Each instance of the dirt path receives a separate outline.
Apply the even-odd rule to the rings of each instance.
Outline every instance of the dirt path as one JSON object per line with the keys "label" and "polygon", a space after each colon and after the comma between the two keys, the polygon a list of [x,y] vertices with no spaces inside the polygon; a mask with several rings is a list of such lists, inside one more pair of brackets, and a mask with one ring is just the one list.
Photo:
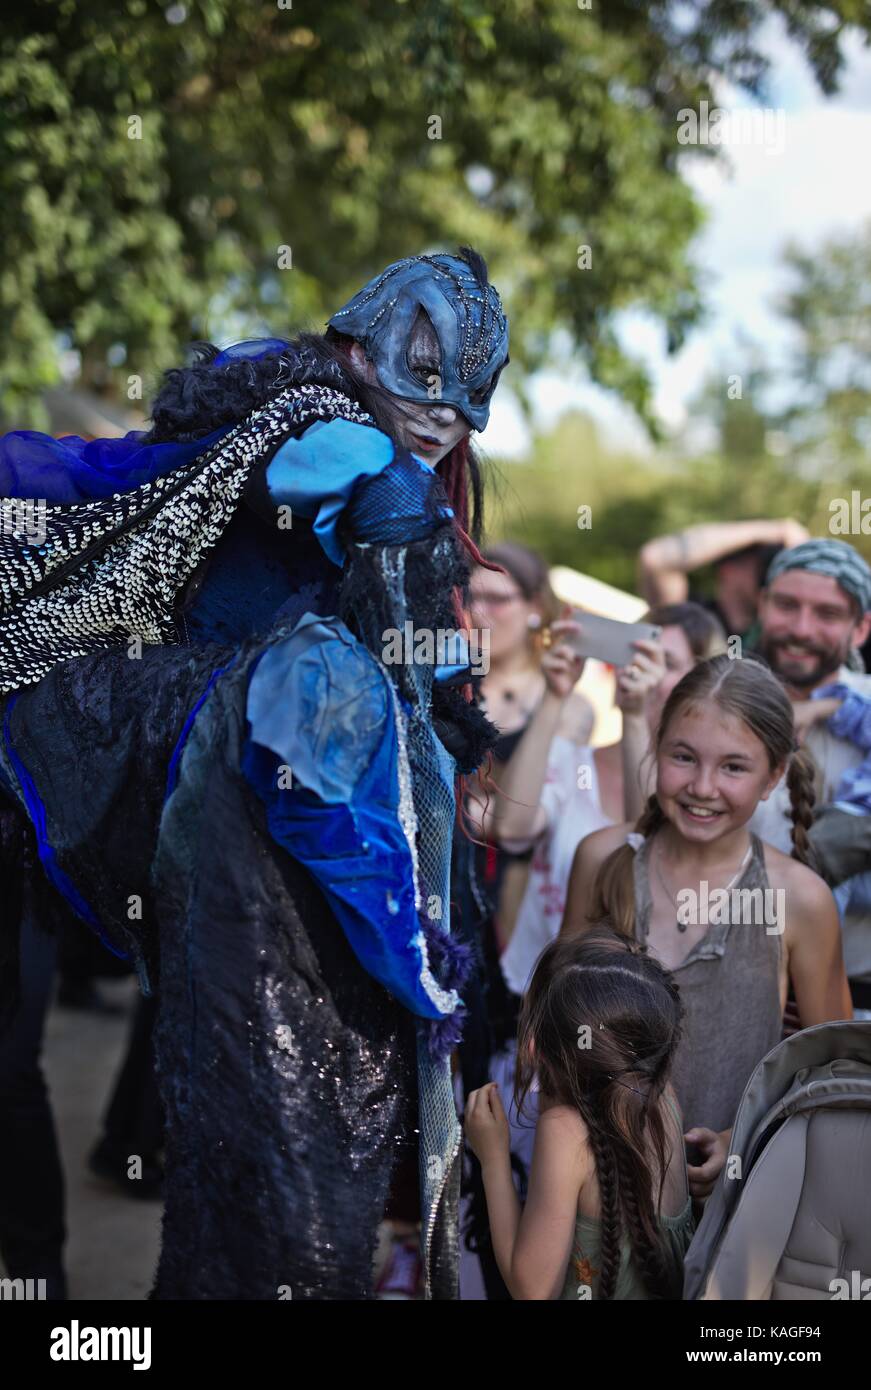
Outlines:
{"label": "dirt path", "polygon": [[[151,1287],[159,1250],[161,1203],[127,1199],[114,1186],[90,1174],[86,1159],[101,1131],[100,1121],[125,1049],[130,1014],[118,1018],[53,1008],[49,1014],[43,1060],[58,1131],[67,1186],[67,1241],[66,1258],[70,1299],[129,1300],[144,1299]],[[99,987],[107,1001],[133,1003],[137,992],[132,980],[103,980]]]}

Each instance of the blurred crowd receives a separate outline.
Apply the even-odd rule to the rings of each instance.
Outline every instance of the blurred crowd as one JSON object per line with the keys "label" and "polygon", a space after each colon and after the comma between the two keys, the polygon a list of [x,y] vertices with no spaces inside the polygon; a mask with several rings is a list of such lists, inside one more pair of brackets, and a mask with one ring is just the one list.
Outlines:
{"label": "blurred crowd", "polygon": [[[479,694],[500,735],[492,760],[462,786],[453,854],[452,927],[468,947],[475,967],[463,992],[468,1016],[455,1060],[456,1099],[465,1121],[460,1297],[680,1297],[683,1258],[730,1153],[730,1132],[748,1079],[777,1042],[818,1024],[871,1016],[871,572],[848,543],[809,536],[796,521],[759,521],[702,525],[648,542],[639,554],[638,586],[656,634],[634,640],[632,661],[607,673],[622,726],[617,741],[605,739],[582,677],[596,659],[578,654],[585,616],[554,596],[546,559],[517,542],[493,545],[471,576],[470,626],[489,630],[489,667]],[[53,937],[34,930],[34,906],[23,914],[22,970],[29,1002],[0,1048],[0,1253],[9,1274],[48,1273],[49,1298],[66,1297],[64,1179],[40,1052],[49,1007],[107,1012],[99,977],[123,970],[67,916]],[[131,1016],[129,1044],[88,1161],[93,1175],[133,1198],[160,1199],[162,1122],[151,1042],[155,1001],[142,999]],[[380,1298],[416,1298],[421,1281],[415,1163],[396,1176],[378,1250]],[[565,1278],[542,1265],[532,1223],[523,1238],[520,1212],[540,1216],[563,1171],[581,1193],[576,1221],[563,1235]],[[782,916],[748,923],[683,910],[701,894],[736,888],[784,905]],[[694,574],[712,567],[712,593],[695,589]],[[578,1017],[600,1020],[586,1047]]]}
{"label": "blurred crowd", "polygon": [[[455,843],[455,922],[479,955],[477,990],[459,1059],[458,1096],[466,1107],[467,1153],[462,1297],[575,1296],[635,1297],[680,1295],[680,1264],[703,1206],[723,1171],[738,1103],[758,1063],[781,1039],[831,1020],[871,1018],[871,676],[866,671],[871,625],[871,569],[846,542],[812,538],[795,520],[710,523],[651,540],[639,553],[638,585],[660,637],[634,643],[634,660],[612,673],[623,736],[604,745],[591,738],[595,713],[577,688],[584,664],[576,651],[585,616],[556,601],[544,558],[513,542],[493,547],[472,579],[473,622],[491,628],[491,665],[482,686],[487,712],[503,732],[492,768],[466,786],[466,825]],[[634,1015],[639,1053],[662,1028],[664,980],[614,976],[627,991],[587,997],[602,930],[613,934],[610,949],[666,967],[683,1013],[668,1035],[655,1087],[664,1100],[665,1153],[645,1155],[644,1175],[623,1175],[646,1202],[651,1178],[664,1180],[656,1213],[670,1238],[674,1264],[640,1286],[627,1272],[646,1240],[630,1241],[616,1274],[602,1256],[605,1193],[596,1177],[583,1186],[565,1291],[534,1285],[535,1245],[531,1235],[524,1274],[516,1214],[494,1175],[508,1149],[514,1184],[527,1209],[546,1200],[529,1175],[546,1170],[549,1134],[559,1157],[571,1137],[596,1160],[632,1145],[628,1120],[608,1136],[595,1132],[600,1120],[576,1103],[579,1059],[584,1063],[583,1086],[622,1085],[621,1102],[652,1080],[633,1060],[593,1046],[588,1056],[554,1035],[555,1019],[571,998],[574,1018]],[[678,905],[708,891],[734,888],[783,896],[779,925],[682,918]],[[713,568],[713,592],[705,595],[692,582],[703,567]]]}

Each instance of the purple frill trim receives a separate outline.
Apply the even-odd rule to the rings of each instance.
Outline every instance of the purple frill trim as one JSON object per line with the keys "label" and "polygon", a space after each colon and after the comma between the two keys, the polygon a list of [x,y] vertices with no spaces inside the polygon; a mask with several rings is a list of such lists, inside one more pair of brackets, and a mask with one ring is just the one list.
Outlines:
{"label": "purple frill trim", "polygon": [[[474,970],[474,954],[471,948],[446,932],[425,913],[421,913],[419,919],[426,942],[430,968],[442,989],[461,992]],[[461,1041],[467,1015],[467,1008],[461,1003],[452,1013],[440,1019],[430,1021],[428,1035],[429,1051],[434,1060],[440,1061],[448,1057]]]}

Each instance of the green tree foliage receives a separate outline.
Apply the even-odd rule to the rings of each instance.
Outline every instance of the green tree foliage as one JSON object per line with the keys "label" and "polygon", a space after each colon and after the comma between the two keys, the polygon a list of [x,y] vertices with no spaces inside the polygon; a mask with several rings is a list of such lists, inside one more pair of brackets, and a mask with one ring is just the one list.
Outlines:
{"label": "green tree foliage", "polygon": [[[717,71],[758,88],[765,77],[756,28],[772,12],[782,13],[827,89],[836,79],[842,22],[869,23],[863,0],[800,4],[793,0],[590,0],[589,7],[564,0],[277,0],[272,3],[233,3],[229,0],[22,0],[5,16],[0,46],[0,225],[4,248],[0,302],[6,332],[0,350],[0,407],[7,421],[40,423],[39,392],[58,378],[60,338],[81,355],[83,384],[123,396],[131,373],[152,382],[191,336],[316,326],[378,266],[415,249],[471,242],[484,250],[512,311],[514,377],[545,359],[555,329],[567,328],[594,376],[647,414],[650,389],[643,368],[622,354],[610,325],[614,310],[634,304],[661,319],[675,347],[698,313],[698,291],[687,253],[700,213],[679,173],[675,115],[705,97]],[[592,247],[592,268],[577,266],[581,245]]]}
{"label": "green tree foliage", "polygon": [[553,429],[534,438],[529,461],[490,463],[488,530],[491,538],[504,537],[520,541],[543,553],[551,564],[565,564],[625,589],[634,590],[637,549],[654,534],[673,529],[675,516],[691,515],[692,497],[681,494],[683,475],[679,467],[615,452],[603,442],[592,421],[581,412],[565,412]]}
{"label": "green tree foliage", "polygon": [[[779,307],[793,330],[795,347],[794,404],[785,414],[770,406],[775,374],[762,349],[751,342],[741,343],[739,389],[733,390],[735,363],[713,375],[689,407],[692,421],[705,420],[714,428],[714,446],[704,454],[662,450],[652,461],[615,454],[602,444],[591,421],[576,412],[564,415],[553,430],[535,440],[530,463],[501,465],[497,505],[490,510],[493,531],[535,546],[553,563],[565,563],[632,591],[635,587],[637,551],[646,540],[702,521],[791,516],[803,522],[813,534],[828,535],[839,498],[853,525],[871,525],[861,505],[871,494],[871,226],[858,234],[826,241],[811,251],[788,247],[784,261],[794,274],[794,285]],[[871,535],[854,529],[845,535],[871,562]],[[579,530],[575,509],[584,503],[592,507],[592,526]]]}
{"label": "green tree foliage", "polygon": [[[491,535],[519,540],[542,552],[552,564],[565,564],[632,592],[637,590],[637,558],[640,547],[654,536],[675,532],[697,522],[793,516],[816,534],[828,532],[832,485],[796,474],[789,458],[772,455],[762,444],[751,452],[726,452],[722,435],[708,454],[647,460],[615,452],[599,439],[585,416],[565,415],[551,433],[536,440],[532,459],[525,463],[500,464],[488,523]],[[578,525],[580,505],[591,507],[590,526]],[[871,560],[871,546],[861,537],[854,542]],[[711,576],[699,575],[694,581],[703,590]],[[742,410],[745,419],[753,405]]]}
{"label": "green tree foliage", "polygon": [[795,333],[795,403],[783,419],[796,452],[806,467],[843,477],[861,473],[867,482],[871,473],[871,222],[860,235],[834,238],[811,251],[792,244],[785,257],[795,282],[782,307]]}

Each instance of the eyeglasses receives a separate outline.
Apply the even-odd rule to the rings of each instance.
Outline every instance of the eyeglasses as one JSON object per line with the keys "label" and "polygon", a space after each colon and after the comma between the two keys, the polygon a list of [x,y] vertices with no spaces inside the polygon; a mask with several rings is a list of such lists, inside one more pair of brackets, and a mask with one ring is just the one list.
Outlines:
{"label": "eyeglasses", "polygon": [[471,594],[471,605],[477,607],[485,606],[492,608],[501,607],[521,597],[520,591],[515,591],[511,593],[480,592]]}

